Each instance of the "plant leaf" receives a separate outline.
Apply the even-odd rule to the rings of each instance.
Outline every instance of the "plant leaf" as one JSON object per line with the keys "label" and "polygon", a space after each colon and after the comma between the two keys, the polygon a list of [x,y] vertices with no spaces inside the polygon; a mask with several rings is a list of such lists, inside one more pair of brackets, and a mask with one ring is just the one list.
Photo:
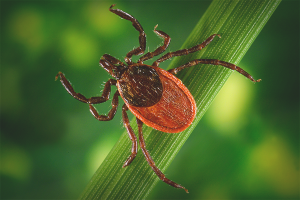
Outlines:
{"label": "plant leaf", "polygon": [[[238,64],[275,10],[279,4],[281,0],[266,0],[232,1],[214,0],[200,20],[184,44],[182,48],[188,48],[200,43],[212,34],[217,33],[221,35],[222,39],[216,38],[207,47],[198,52],[185,56],[174,58],[169,68],[174,68],[194,59],[201,58],[215,58],[236,64]],[[121,168],[124,162],[130,154],[131,147],[131,143],[126,132],[121,135],[119,140],[96,172],[80,198],[83,199],[142,199],[146,198],[158,181],[162,181],[155,174],[149,166],[140,150],[134,161],[127,168]],[[189,89],[196,100],[197,108],[197,114],[196,118],[191,126],[183,132],[176,134],[163,133],[146,126],[143,127],[145,141],[147,148],[156,164],[161,171],[165,172],[168,167],[187,139],[206,111],[219,91],[227,80],[232,71],[221,66],[203,65],[198,65],[182,71],[177,75]],[[137,134],[137,127],[135,119],[130,122],[133,129]],[[189,185],[183,184],[187,189]]]}

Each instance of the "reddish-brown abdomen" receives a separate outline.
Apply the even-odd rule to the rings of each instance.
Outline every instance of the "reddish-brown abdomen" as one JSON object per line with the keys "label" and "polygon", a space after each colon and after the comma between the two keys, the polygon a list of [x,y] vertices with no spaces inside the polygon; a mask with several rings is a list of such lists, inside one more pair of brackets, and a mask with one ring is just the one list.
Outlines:
{"label": "reddish-brown abdomen", "polygon": [[[161,98],[155,105],[148,107],[138,107],[130,105],[125,101],[126,104],[133,114],[137,117],[143,122],[147,125],[161,131],[171,133],[175,133],[180,132],[186,129],[193,121],[195,117],[196,111],[196,105],[193,97],[189,91],[179,79],[170,73],[162,69],[157,67],[153,67],[159,75],[161,82],[163,86],[163,93]],[[124,99],[121,92],[120,93],[123,99]],[[119,90],[119,84],[117,84],[118,88]]]}

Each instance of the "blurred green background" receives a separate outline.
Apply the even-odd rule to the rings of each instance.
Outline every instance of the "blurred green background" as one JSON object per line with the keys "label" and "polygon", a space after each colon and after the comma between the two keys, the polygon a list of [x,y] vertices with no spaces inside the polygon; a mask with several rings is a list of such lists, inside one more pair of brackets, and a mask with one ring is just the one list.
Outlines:
{"label": "blurred green background", "polygon": [[[138,46],[138,34],[128,22],[107,11],[110,5],[117,2],[117,7],[135,16],[142,25],[147,35],[147,50],[154,50],[162,41],[152,32],[155,25],[170,35],[172,39],[169,51],[178,50],[209,5],[211,1],[130,1],[126,2],[104,1],[1,1],[1,150],[1,199],[73,199],[78,198],[93,174],[125,129],[122,124],[120,108],[113,121],[99,122],[89,113],[88,106],[72,98],[65,90],[59,81],[55,82],[54,78],[58,71],[64,72],[77,91],[82,93],[88,97],[100,95],[104,84],[110,77],[98,64],[100,58],[105,52],[122,60],[128,51]],[[255,77],[264,80],[260,83],[253,84],[237,73],[233,73],[211,106],[166,172],[170,179],[178,181],[190,190],[190,195],[173,188],[160,181],[147,199],[299,199],[299,6],[299,1],[283,1],[277,9],[239,65]],[[111,106],[110,101],[97,106],[99,113],[107,113]],[[168,61],[160,66],[166,69]]]}

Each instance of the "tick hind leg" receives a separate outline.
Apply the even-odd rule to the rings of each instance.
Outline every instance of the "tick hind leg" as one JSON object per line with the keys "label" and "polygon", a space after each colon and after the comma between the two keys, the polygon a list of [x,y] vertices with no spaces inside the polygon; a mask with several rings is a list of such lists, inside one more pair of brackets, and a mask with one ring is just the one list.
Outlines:
{"label": "tick hind leg", "polygon": [[114,4],[108,9],[112,12],[116,14],[122,18],[128,20],[132,22],[132,24],[137,31],[139,31],[139,40],[140,46],[127,53],[125,60],[127,64],[132,64],[131,57],[134,55],[139,55],[144,53],[146,45],[146,35],[142,27],[138,21],[138,20],[129,14],[121,10],[117,9],[111,9],[116,5]]}
{"label": "tick hind leg", "polygon": [[176,183],[165,177],[165,176],[156,166],[148,151],[146,149],[145,142],[143,136],[142,128],[143,124],[143,122],[137,118],[138,129],[139,135],[139,140],[140,148],[141,148],[144,155],[148,163],[153,170],[160,179],[164,182],[176,188],[179,188],[184,189],[188,194],[188,190],[182,186]]}
{"label": "tick hind leg", "polygon": [[128,135],[131,141],[132,141],[132,145],[131,154],[125,162],[123,166],[123,168],[127,166],[133,161],[137,154],[137,139],[131,126],[130,125],[130,124],[127,113],[126,113],[128,110],[128,108],[125,103],[122,108],[122,113],[123,121],[124,125],[127,130]]}
{"label": "tick hind leg", "polygon": [[186,68],[199,64],[204,64],[219,65],[223,66],[232,70],[234,70],[238,72],[243,75],[249,79],[254,82],[259,82],[262,80],[260,79],[256,80],[248,73],[241,68],[231,63],[225,62],[226,61],[222,61],[215,59],[198,59],[191,61],[185,64],[173,69],[167,71],[175,75],[176,74],[180,71]]}
{"label": "tick hind leg", "polygon": [[156,25],[154,29],[154,32],[159,36],[163,38],[164,38],[164,43],[163,45],[158,47],[154,52],[149,52],[147,53],[138,60],[138,63],[143,63],[143,61],[153,58],[153,57],[158,55],[165,51],[169,45],[171,40],[170,36],[162,31],[158,30],[156,30],[156,29],[158,25]]}
{"label": "tick hind leg", "polygon": [[215,36],[222,37],[218,34],[214,34],[209,37],[203,42],[200,44],[195,46],[188,49],[184,49],[173,52],[170,52],[166,54],[157,60],[151,65],[154,66],[159,66],[160,63],[164,61],[172,58],[173,57],[185,55],[198,51],[202,49],[208,45],[215,37]]}

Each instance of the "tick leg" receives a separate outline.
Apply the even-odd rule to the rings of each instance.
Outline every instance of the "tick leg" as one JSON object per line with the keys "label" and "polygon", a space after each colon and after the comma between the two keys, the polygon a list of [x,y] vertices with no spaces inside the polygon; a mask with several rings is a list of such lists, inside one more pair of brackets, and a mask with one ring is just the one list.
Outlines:
{"label": "tick leg", "polygon": [[182,186],[166,178],[164,174],[157,168],[154,162],[149,153],[146,149],[145,142],[143,136],[142,128],[143,124],[143,122],[137,118],[136,117],[137,121],[139,134],[139,140],[140,148],[141,148],[144,155],[148,163],[153,170],[160,179],[166,183],[176,188],[179,188],[184,189],[188,194],[188,190]]}
{"label": "tick leg", "polygon": [[89,104],[90,111],[97,120],[102,121],[107,121],[112,120],[116,113],[118,105],[118,98],[120,95],[118,91],[116,91],[113,97],[112,102],[112,107],[107,116],[105,115],[99,115],[97,111],[93,105],[91,104]]}
{"label": "tick leg", "polygon": [[173,57],[185,55],[198,51],[202,49],[208,45],[214,38],[215,36],[222,37],[218,34],[214,34],[209,37],[203,42],[200,44],[195,46],[188,49],[184,49],[173,52],[170,52],[166,54],[157,60],[151,65],[153,66],[159,66],[160,63]]}
{"label": "tick leg", "polygon": [[137,139],[131,126],[130,125],[127,113],[125,112],[128,111],[128,108],[125,103],[122,108],[122,112],[123,120],[124,125],[127,130],[128,135],[131,141],[132,141],[132,145],[131,154],[125,162],[123,166],[123,168],[127,166],[133,161],[137,154]]}
{"label": "tick leg", "polygon": [[156,25],[154,29],[154,32],[159,36],[163,38],[164,38],[164,44],[156,49],[154,52],[149,52],[147,53],[138,60],[138,63],[143,63],[143,61],[153,58],[153,57],[158,55],[165,51],[169,45],[171,40],[170,36],[163,32],[164,31],[156,30],[156,29],[158,25]]}
{"label": "tick leg", "polygon": [[104,88],[103,92],[101,97],[95,97],[87,98],[83,95],[79,93],[76,93],[68,80],[67,80],[62,72],[60,72],[56,75],[55,80],[57,80],[59,76],[62,84],[69,94],[75,98],[76,99],[85,103],[91,104],[95,104],[102,103],[108,100],[110,95],[111,89],[111,85],[116,85],[117,81],[113,79],[108,80],[105,85]]}
{"label": "tick leg", "polygon": [[139,31],[139,42],[140,46],[134,49],[128,53],[127,54],[125,58],[125,62],[129,65],[132,64],[131,57],[134,55],[139,55],[144,53],[146,45],[146,35],[142,27],[138,21],[138,20],[129,14],[121,10],[117,9],[111,9],[116,5],[114,4],[108,9],[112,12],[116,14],[122,18],[128,20],[132,22],[132,24],[137,31]]}
{"label": "tick leg", "polygon": [[259,82],[262,80],[260,79],[256,80],[248,73],[241,68],[231,63],[225,62],[226,61],[222,61],[215,59],[198,59],[191,61],[186,64],[180,66],[176,68],[167,71],[175,75],[176,74],[180,71],[186,68],[199,64],[204,64],[219,65],[223,66],[232,70],[234,70],[238,72],[243,75],[249,79],[254,82]]}

